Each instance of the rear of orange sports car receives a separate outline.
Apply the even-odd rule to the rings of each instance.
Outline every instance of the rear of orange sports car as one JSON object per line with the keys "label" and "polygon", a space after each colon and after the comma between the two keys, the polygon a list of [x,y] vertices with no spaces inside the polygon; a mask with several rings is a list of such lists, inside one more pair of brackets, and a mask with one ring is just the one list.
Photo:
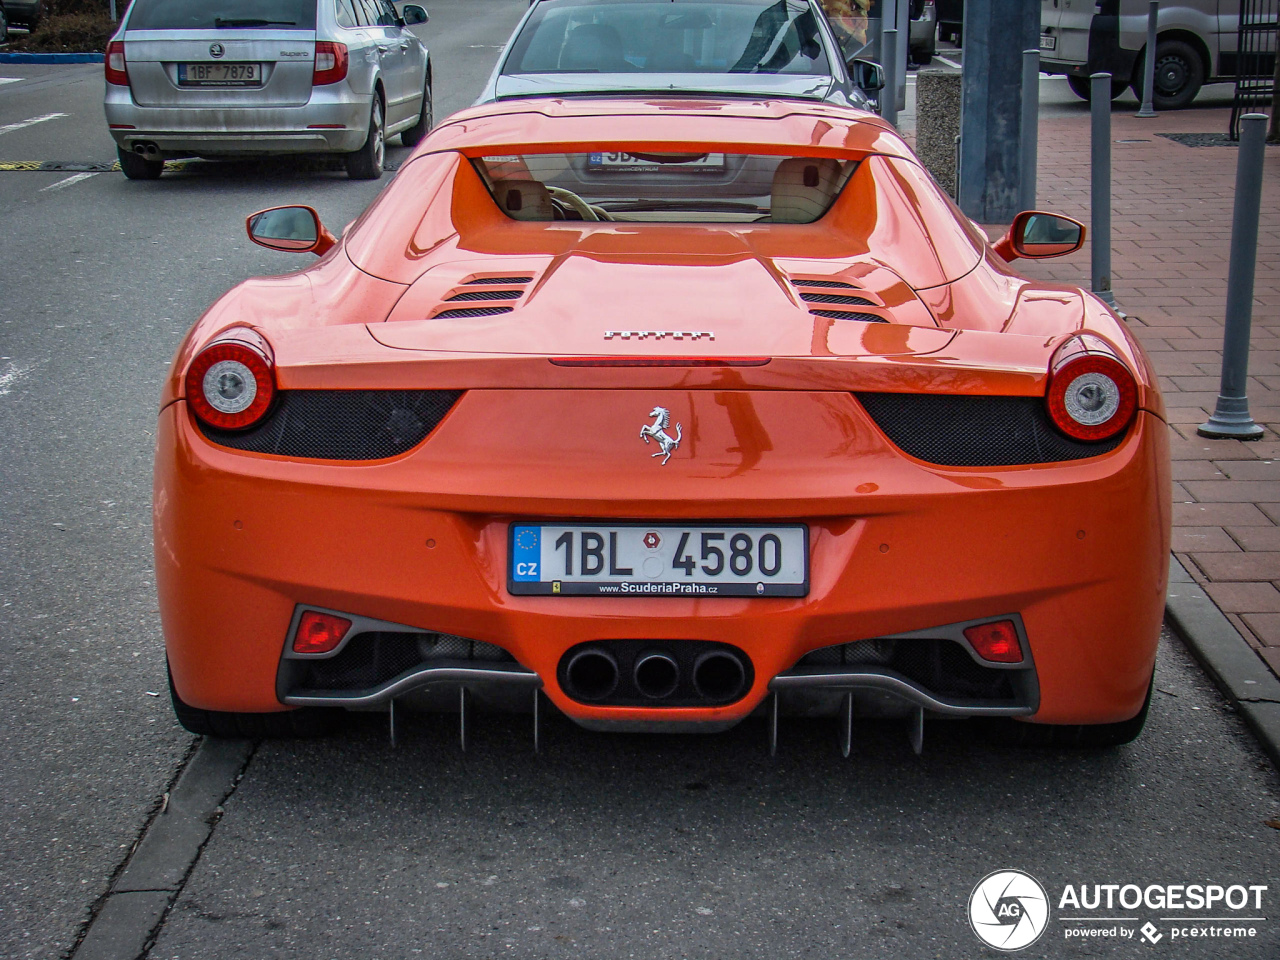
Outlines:
{"label": "rear of orange sports car", "polygon": [[[1170,482],[1161,400],[1149,363],[1117,317],[1081,289],[1023,280],[941,193],[894,131],[867,113],[801,104],[619,100],[509,103],[463,112],[436,129],[349,234],[309,270],[239,285],[200,319],[179,351],[160,412],[154,501],[158,583],[176,706],[184,722],[201,733],[300,730],[319,707],[532,707],[540,696],[585,727],[720,731],[754,712],[1017,718],[1107,743],[1136,736],[1149,694],[1167,570]],[[1031,232],[997,246],[1007,257],[1034,254]]]}

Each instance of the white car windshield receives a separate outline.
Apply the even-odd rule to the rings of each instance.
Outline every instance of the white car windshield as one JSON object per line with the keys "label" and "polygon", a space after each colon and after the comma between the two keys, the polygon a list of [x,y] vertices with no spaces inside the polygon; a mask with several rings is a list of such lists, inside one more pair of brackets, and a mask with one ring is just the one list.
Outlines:
{"label": "white car windshield", "polygon": [[503,74],[587,73],[682,73],[830,75],[830,66],[813,8],[800,0],[541,0],[513,43]]}

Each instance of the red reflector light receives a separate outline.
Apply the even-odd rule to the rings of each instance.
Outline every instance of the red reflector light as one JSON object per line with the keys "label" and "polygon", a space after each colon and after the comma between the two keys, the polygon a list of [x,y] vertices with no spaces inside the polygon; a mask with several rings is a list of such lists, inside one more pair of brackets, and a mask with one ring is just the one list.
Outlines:
{"label": "red reflector light", "polygon": [[326,85],[338,82],[347,77],[349,64],[348,48],[345,44],[318,40],[315,44],[315,55],[313,81],[314,86]]}
{"label": "red reflector light", "polygon": [[762,366],[770,363],[770,358],[708,358],[674,357],[555,357],[549,360],[554,365],[570,367],[717,367]]}
{"label": "red reflector light", "polygon": [[128,86],[129,82],[125,52],[125,44],[121,41],[113,41],[108,44],[105,54],[104,60],[105,78],[107,83],[115,85]]}
{"label": "red reflector light", "polygon": [[1087,342],[1085,338],[1076,338],[1061,346],[1052,361],[1046,404],[1050,418],[1059,431],[1073,439],[1086,442],[1098,442],[1113,437],[1129,426],[1137,407],[1137,385],[1133,375],[1119,359],[1104,350],[1111,349],[1104,344]]}
{"label": "red reflector light", "polygon": [[308,610],[301,617],[292,645],[294,653],[313,654],[328,653],[336,648],[353,624],[350,620],[333,615]]}
{"label": "red reflector light", "polygon": [[980,657],[990,662],[1001,663],[1021,663],[1023,656],[1015,625],[1012,621],[1004,620],[967,627],[963,633]]}
{"label": "red reflector light", "polygon": [[344,124],[313,124],[308,125],[307,129],[345,129]]}

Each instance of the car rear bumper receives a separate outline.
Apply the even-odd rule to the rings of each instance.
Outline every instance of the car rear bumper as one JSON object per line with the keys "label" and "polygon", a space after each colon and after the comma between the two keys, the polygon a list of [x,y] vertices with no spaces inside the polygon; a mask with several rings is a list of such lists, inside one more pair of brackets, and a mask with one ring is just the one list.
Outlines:
{"label": "car rear bumper", "polygon": [[236,108],[212,107],[143,107],[134,102],[128,88],[108,86],[104,109],[111,134],[119,146],[130,151],[135,143],[155,144],[164,155],[244,155],[344,153],[360,149],[368,135],[371,101],[342,90],[342,85],[317,88],[310,103],[301,106]]}
{"label": "car rear bumper", "polygon": [[[478,470],[469,495],[446,492],[449,472],[471,473],[465,442],[476,442],[463,400],[432,439],[399,458],[366,464],[301,463],[229,450],[207,441],[180,400],[160,416],[155,479],[155,544],[160,605],[174,682],[184,702],[206,709],[256,713],[319,700],[289,696],[279,685],[286,642],[301,606],[337,611],[501,648],[508,682],[526,691],[539,685],[559,709],[585,725],[648,724],[726,726],[748,715],[773,689],[841,686],[826,668],[806,670],[800,659],[822,648],[1004,615],[1019,617],[1035,674],[1034,721],[1107,724],[1136,715],[1151,677],[1167,579],[1169,493],[1166,426],[1143,411],[1125,441],[1111,454],[1072,463],[1023,468],[934,468],[861,436],[857,447],[861,465],[838,496],[822,494],[798,471],[791,496],[737,497],[745,480],[710,475],[679,480],[642,456],[621,470],[646,469],[650,494],[637,499],[624,480],[592,498],[567,487],[559,504],[547,498],[539,471],[556,463],[534,459],[497,494]],[[512,596],[505,587],[509,522],[537,516],[772,519],[804,522],[810,527],[811,592],[806,598],[632,598]],[[557,672],[564,653],[577,644],[635,639],[730,644],[750,658],[754,676],[744,697],[726,706],[652,708],[585,705],[564,693]],[[965,709],[939,709],[882,677],[847,681],[945,714],[966,715]],[[704,431],[700,455],[713,467],[718,455]],[[403,687],[356,705],[383,702]]]}

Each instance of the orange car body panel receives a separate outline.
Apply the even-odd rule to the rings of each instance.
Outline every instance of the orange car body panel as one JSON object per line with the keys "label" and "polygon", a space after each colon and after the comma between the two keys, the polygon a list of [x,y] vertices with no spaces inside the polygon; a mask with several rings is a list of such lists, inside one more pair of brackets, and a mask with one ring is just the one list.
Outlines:
{"label": "orange car body panel", "polygon": [[[430,134],[394,181],[329,254],[302,273],[246,281],[214,304],[180,346],[162,398],[155,472],[155,543],[160,604],[175,687],[193,707],[246,712],[281,710],[275,680],[292,615],[300,603],[495,643],[538,674],[551,701],[578,720],[723,722],[743,717],[764,700],[770,679],[818,647],[1016,611],[1021,613],[1041,686],[1037,722],[1104,723],[1133,717],[1147,691],[1163,609],[1169,543],[1170,481],[1164,408],[1150,362],[1113,312],[1080,289],[1022,279],[933,184],[893,129],[870,115],[811,104],[615,100],[502,104],[459,113]],[[466,157],[525,151],[596,149],[607,143],[686,151],[695,148],[864,160],[828,214],[814,224],[515,223],[500,212]],[[511,596],[507,590],[507,528],[513,520],[542,518],[801,521],[810,527],[811,592],[805,598],[632,598]],[[914,459],[892,445],[854,396],[855,391],[1044,397],[1053,350],[1082,330],[1106,340],[1137,378],[1139,413],[1124,440],[1109,454],[1065,463],[996,467],[944,467]],[[362,463],[291,459],[224,448],[204,438],[183,398],[186,366],[215,335],[235,326],[253,328],[271,343],[278,389],[446,389],[467,391],[425,442],[399,457]],[[567,697],[555,680],[558,659],[577,642],[635,636],[732,642],[750,655],[756,674],[750,693],[730,706],[674,708],[591,706]],[[498,317],[435,320],[441,304],[471,278],[516,272],[535,278],[518,310]],[[849,323],[811,315],[791,279],[849,279],[871,294],[888,323]],[[666,467],[647,457],[635,434],[654,404],[681,409],[686,440]],[[607,355],[749,357],[768,362],[742,367],[573,367],[549,359]],[[606,341],[609,329],[714,330],[711,341]]]}

